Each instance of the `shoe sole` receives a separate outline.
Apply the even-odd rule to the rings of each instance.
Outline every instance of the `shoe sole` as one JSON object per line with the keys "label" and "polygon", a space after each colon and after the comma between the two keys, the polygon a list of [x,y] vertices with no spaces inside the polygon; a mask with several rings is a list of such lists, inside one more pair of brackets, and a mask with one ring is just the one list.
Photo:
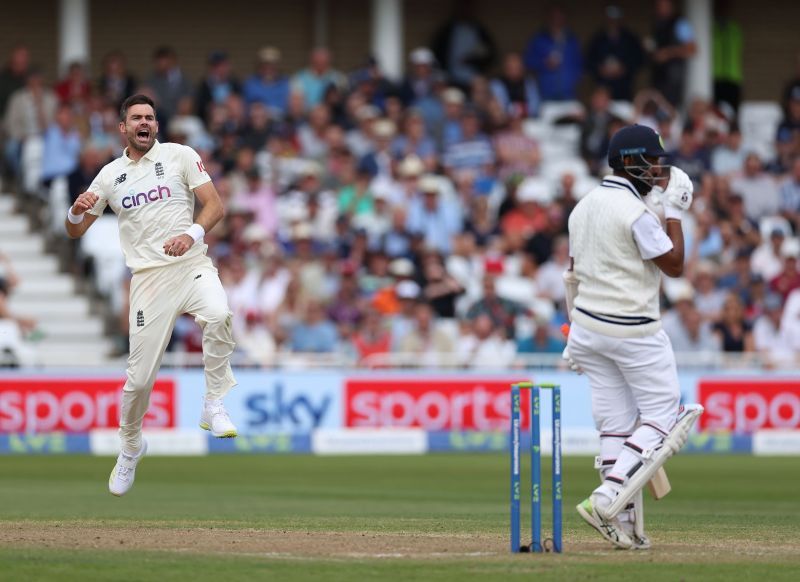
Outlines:
{"label": "shoe sole", "polygon": [[236,430],[228,431],[221,433],[214,433],[211,429],[210,424],[200,421],[199,425],[201,429],[211,432],[212,436],[219,438],[234,438],[238,436],[238,432]]}
{"label": "shoe sole", "polygon": [[578,504],[575,508],[584,521],[599,533],[605,539],[609,542],[616,548],[624,550],[628,550],[633,548],[633,545],[626,545],[614,539],[597,523],[593,515],[589,513],[583,508],[582,504]]}

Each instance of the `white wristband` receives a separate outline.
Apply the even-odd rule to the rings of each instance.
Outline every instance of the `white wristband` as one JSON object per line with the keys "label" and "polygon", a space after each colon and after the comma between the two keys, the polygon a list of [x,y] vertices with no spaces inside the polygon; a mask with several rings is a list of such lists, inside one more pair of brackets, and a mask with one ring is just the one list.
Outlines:
{"label": "white wristband", "polygon": [[204,237],[205,233],[205,230],[200,224],[194,223],[184,232],[187,234],[196,242]]}
{"label": "white wristband", "polygon": [[667,204],[664,207],[664,211],[665,219],[671,219],[682,220],[683,212],[682,210],[671,205]]}
{"label": "white wristband", "polygon": [[79,224],[84,221],[85,213],[77,215],[72,213],[71,206],[68,210],[67,217],[68,221],[73,224]]}

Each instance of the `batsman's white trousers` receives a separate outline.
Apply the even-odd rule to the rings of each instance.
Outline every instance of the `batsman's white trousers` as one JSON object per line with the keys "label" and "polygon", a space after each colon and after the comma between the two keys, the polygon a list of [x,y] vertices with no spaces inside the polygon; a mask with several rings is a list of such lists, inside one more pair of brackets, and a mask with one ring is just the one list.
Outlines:
{"label": "batsman's white trousers", "polygon": [[134,274],[131,281],[129,322],[130,328],[130,354],[128,359],[127,380],[123,388],[120,424],[120,434],[123,450],[132,453],[140,451],[142,422],[148,408],[150,395],[177,318],[184,313],[192,315],[203,330],[203,358],[205,373],[207,398],[222,398],[236,383],[230,364],[230,357],[235,347],[231,330],[231,312],[217,270],[209,257],[202,255],[167,266],[147,269]]}
{"label": "batsman's white trousers", "polygon": [[568,343],[570,355],[586,374],[591,386],[592,410],[597,429],[602,433],[623,434],[630,435],[636,428],[637,420],[660,428],[664,433],[668,433],[674,425],[680,401],[680,392],[675,358],[669,338],[663,329],[650,336],[642,338],[622,338],[605,335],[586,329],[573,321],[569,334]]}

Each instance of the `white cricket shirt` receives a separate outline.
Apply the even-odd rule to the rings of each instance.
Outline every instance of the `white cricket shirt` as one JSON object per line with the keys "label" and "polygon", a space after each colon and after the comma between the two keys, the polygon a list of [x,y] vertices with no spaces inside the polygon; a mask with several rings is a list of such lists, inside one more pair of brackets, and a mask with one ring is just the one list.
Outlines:
{"label": "white cricket shirt", "polygon": [[137,162],[128,157],[126,148],[122,156],[103,167],[89,188],[100,199],[89,212],[99,217],[108,205],[118,217],[121,246],[128,266],[133,271],[172,264],[206,253],[207,245],[197,241],[181,258],[165,254],[163,246],[168,239],[183,233],[193,224],[195,197],[193,190],[211,180],[198,154],[190,147],[178,144],[155,142],[151,149]]}

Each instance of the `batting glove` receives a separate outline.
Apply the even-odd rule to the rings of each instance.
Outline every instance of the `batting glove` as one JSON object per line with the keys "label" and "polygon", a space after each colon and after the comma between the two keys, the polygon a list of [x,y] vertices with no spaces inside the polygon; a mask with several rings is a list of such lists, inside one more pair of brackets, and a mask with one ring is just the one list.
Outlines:
{"label": "batting glove", "polygon": [[582,368],[577,364],[571,356],[568,347],[565,347],[562,353],[562,358],[567,362],[570,369],[578,374],[582,374],[583,372]]}
{"label": "batting glove", "polygon": [[683,211],[688,210],[691,205],[693,198],[693,183],[687,174],[679,168],[672,166],[670,170],[670,178],[669,183],[661,199],[664,206],[666,218],[675,218],[680,220]]}

